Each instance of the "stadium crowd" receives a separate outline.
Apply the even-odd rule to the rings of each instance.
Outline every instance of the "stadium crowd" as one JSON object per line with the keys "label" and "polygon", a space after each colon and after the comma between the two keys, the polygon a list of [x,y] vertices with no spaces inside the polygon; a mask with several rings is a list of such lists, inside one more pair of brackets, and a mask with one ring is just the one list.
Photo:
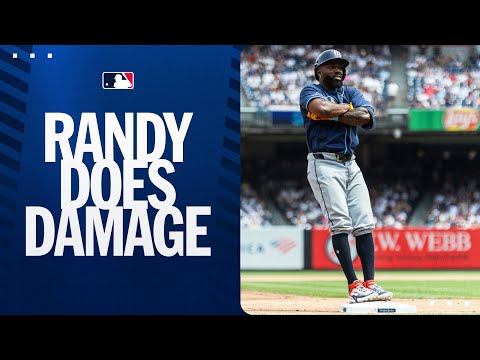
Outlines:
{"label": "stadium crowd", "polygon": [[[367,99],[376,105],[378,117],[385,113],[389,104],[394,101],[398,91],[398,84],[391,80],[392,57],[390,46],[386,45],[318,45],[253,45],[243,49],[241,65],[241,84],[247,99],[247,105],[262,109],[273,108],[278,105],[297,106],[299,92],[306,83],[314,81],[313,66],[317,55],[325,49],[334,47],[340,50],[350,62],[344,84],[354,86],[361,90]],[[420,51],[410,52],[405,64],[405,74],[407,86],[406,99],[408,106],[416,108],[468,107],[480,108],[480,54],[477,52],[467,55],[459,53],[440,53],[436,46],[423,46]]]}
{"label": "stadium crowd", "polygon": [[261,226],[268,225],[272,224],[272,213],[268,208],[264,200],[260,198],[256,190],[251,187],[249,183],[242,183],[240,190],[240,196],[241,200],[240,213],[241,227],[256,227]]}
{"label": "stadium crowd", "polygon": [[[284,224],[301,226],[309,230],[313,225],[326,226],[327,222],[317,201],[314,197],[310,186],[302,181],[286,180],[281,182],[270,181],[261,188],[266,197],[252,196],[246,196],[242,190],[241,200],[242,204],[241,211],[241,222],[242,226],[254,227],[264,225],[275,225],[272,219],[272,213],[267,204],[267,199],[273,199],[271,206],[282,215],[283,223],[277,223],[276,225]],[[393,227],[400,228],[406,226],[419,197],[419,193],[413,183],[407,184],[400,181],[392,184],[378,183],[370,187],[370,194],[376,227]],[[244,183],[242,186],[251,188],[250,184]]]}
{"label": "stadium crowd", "polygon": [[474,170],[463,176],[459,176],[459,171],[448,171],[444,176],[440,187],[434,194],[432,203],[425,218],[425,225],[437,228],[449,228],[453,227],[468,228],[480,227],[480,171]]}
{"label": "stadium crowd", "polygon": [[[333,45],[314,46],[310,45],[271,45],[267,46],[253,45],[243,49],[241,64],[241,82],[248,101],[247,105],[259,108],[270,108],[276,105],[298,106],[298,99],[301,88],[307,83],[315,81],[313,69],[316,58],[321,51],[333,47]],[[360,89],[368,100],[376,104],[378,115],[385,111],[389,97],[387,86],[390,76],[391,56],[389,46],[383,45],[344,45],[336,47],[350,62],[344,84],[354,86]]]}
{"label": "stadium crowd", "polygon": [[409,107],[420,108],[470,107],[480,108],[480,55],[474,54],[466,57],[459,54],[442,54],[434,51],[424,52],[412,54],[406,64],[407,71],[408,89],[407,95]]}
{"label": "stadium crowd", "polygon": [[[391,169],[391,176],[379,175],[389,173],[384,168],[375,174],[373,170],[365,169],[364,175],[367,181],[376,228],[391,227],[400,229],[411,224],[414,214],[423,201],[423,208],[416,215],[416,225],[445,229],[452,228],[471,228],[480,227],[480,170],[460,170],[471,168],[471,163],[463,163],[455,159],[434,161],[431,168],[424,168],[423,175],[412,170],[400,176]],[[269,225],[295,225],[309,229],[313,226],[327,226],[327,220],[323,215],[320,207],[307,181],[301,175],[295,176],[300,165],[287,161],[275,169],[263,168],[263,174],[260,180],[247,175],[242,181],[241,194],[241,224],[245,227],[251,227]],[[281,168],[290,168],[291,172],[286,172]],[[455,167],[454,162],[459,163]],[[272,216],[275,212],[277,217]]]}

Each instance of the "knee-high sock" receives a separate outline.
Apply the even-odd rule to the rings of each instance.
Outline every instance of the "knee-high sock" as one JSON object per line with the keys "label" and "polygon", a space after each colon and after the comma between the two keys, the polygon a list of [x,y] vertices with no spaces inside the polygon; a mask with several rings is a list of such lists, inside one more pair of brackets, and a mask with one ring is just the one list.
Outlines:
{"label": "knee-high sock", "polygon": [[362,268],[364,277],[364,281],[369,280],[374,280],[374,271],[375,270],[374,263],[374,244],[373,237],[372,233],[368,233],[356,237],[356,248],[362,264]]}
{"label": "knee-high sock", "polygon": [[350,247],[348,240],[348,234],[344,233],[332,235],[332,242],[335,253],[339,261],[348,283],[349,284],[353,283],[357,278],[354,270],[353,263],[351,256]]}

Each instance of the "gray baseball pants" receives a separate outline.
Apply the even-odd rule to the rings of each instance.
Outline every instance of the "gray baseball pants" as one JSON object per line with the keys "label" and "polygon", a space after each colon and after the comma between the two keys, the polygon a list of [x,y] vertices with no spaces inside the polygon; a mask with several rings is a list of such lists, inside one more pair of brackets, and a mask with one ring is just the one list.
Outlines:
{"label": "gray baseball pants", "polygon": [[361,235],[372,232],[374,228],[372,208],[368,189],[361,171],[355,160],[355,155],[348,161],[339,161],[333,153],[322,152],[323,159],[318,159],[310,152],[307,157],[307,178],[312,189],[316,199],[320,205],[324,215],[327,219],[331,235],[342,233],[352,233],[355,237]]}

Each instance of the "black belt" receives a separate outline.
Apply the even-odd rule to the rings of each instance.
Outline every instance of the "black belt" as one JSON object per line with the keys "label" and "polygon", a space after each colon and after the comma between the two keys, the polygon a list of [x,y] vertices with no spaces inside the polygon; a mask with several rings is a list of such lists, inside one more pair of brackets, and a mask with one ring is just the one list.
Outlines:
{"label": "black belt", "polygon": [[[335,154],[336,160],[339,161],[344,162],[349,161],[352,159],[353,155]],[[324,155],[321,153],[313,153],[313,155],[315,158],[316,159],[324,159]]]}

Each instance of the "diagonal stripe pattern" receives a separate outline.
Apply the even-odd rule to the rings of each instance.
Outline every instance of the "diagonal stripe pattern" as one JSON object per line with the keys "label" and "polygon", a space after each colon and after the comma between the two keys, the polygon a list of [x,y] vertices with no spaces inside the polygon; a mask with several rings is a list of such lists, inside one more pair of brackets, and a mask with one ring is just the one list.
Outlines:
{"label": "diagonal stripe pattern", "polygon": [[29,87],[28,81],[32,64],[24,60],[25,56],[14,58],[13,53],[25,54],[33,51],[33,45],[21,45],[9,46],[0,46],[0,82],[2,86],[0,90],[0,248],[9,247],[12,240],[12,233],[14,229],[14,220],[13,215],[16,208],[16,202],[19,180],[19,173],[21,164],[19,160],[22,149],[23,136],[25,127],[24,123],[27,116],[27,107],[26,96],[18,97],[22,95],[28,95]]}

